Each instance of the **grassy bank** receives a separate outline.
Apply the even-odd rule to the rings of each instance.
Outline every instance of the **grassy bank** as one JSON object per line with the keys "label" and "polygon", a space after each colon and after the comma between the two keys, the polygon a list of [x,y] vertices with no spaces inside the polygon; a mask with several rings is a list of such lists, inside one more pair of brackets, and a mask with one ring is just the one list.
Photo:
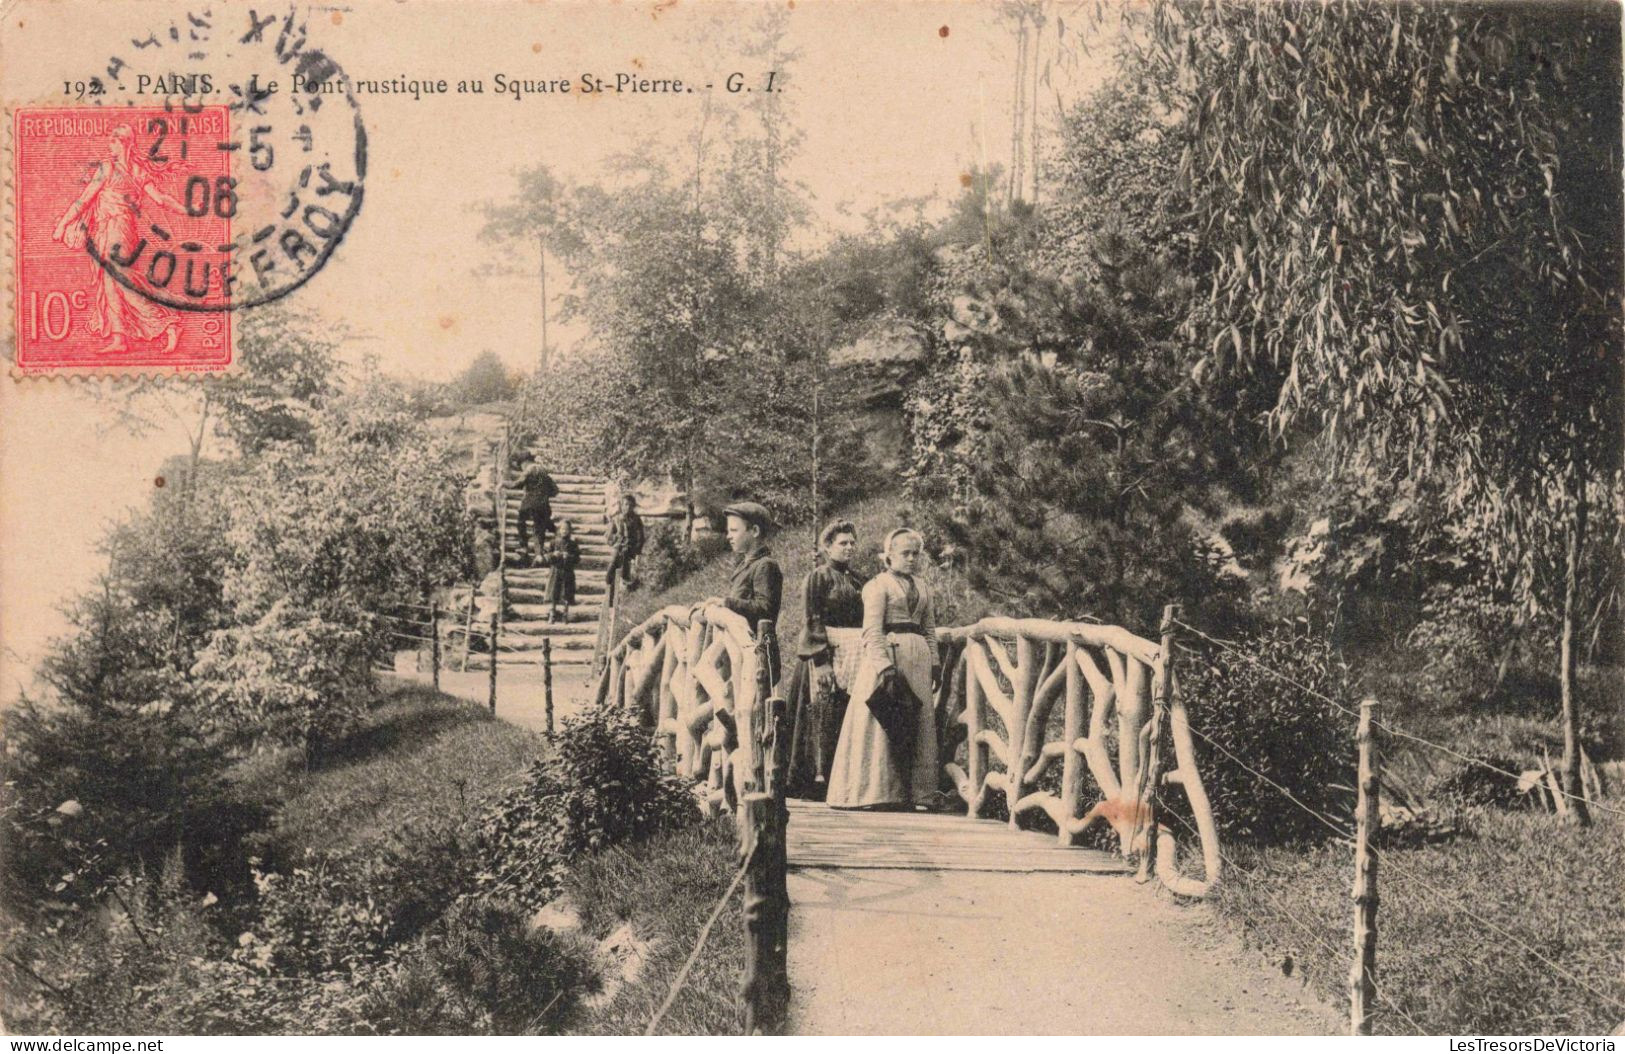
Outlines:
{"label": "grassy bank", "polygon": [[[1625,984],[1621,977],[1621,952],[1625,929],[1625,901],[1620,895],[1625,866],[1625,819],[1606,813],[1587,831],[1565,825],[1545,814],[1480,810],[1468,814],[1469,833],[1447,843],[1383,851],[1380,867],[1378,1032],[1389,1034],[1608,1034],[1625,1019]],[[1284,968],[1287,961],[1332,1006],[1347,1007],[1347,977],[1352,954],[1351,857],[1346,847],[1226,851],[1243,870],[1228,872],[1217,894],[1216,907],[1247,943]]]}
{"label": "grassy bank", "polygon": [[292,859],[305,850],[364,848],[387,837],[390,833],[421,824],[453,824],[469,820],[548,746],[545,737],[491,717],[484,709],[421,686],[401,686],[370,712],[362,726],[323,752],[308,768],[298,750],[271,751],[248,759],[234,773],[245,797],[277,807],[274,824],[267,836],[267,853],[275,859]]}
{"label": "grassy bank", "polygon": [[[731,818],[724,817],[694,829],[661,834],[640,843],[603,852],[574,866],[569,882],[569,895],[584,911],[584,926],[591,936],[600,940],[627,921],[649,946],[650,957],[638,978],[621,989],[612,1001],[579,1019],[572,1031],[594,1035],[639,1035],[645,1031],[694,947],[701,929],[727,890],[738,869],[736,833]],[[743,1027],[738,992],[747,953],[740,894],[737,890],[724,906],[700,956],[658,1029],[661,1035],[735,1035]]]}

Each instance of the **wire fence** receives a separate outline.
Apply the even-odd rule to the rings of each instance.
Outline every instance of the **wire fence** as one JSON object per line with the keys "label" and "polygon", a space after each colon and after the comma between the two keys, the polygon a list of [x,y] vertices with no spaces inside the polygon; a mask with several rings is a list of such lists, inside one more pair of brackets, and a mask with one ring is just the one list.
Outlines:
{"label": "wire fence", "polygon": [[[494,717],[498,713],[498,670],[503,660],[503,624],[500,598],[493,598],[493,609],[483,618],[476,617],[477,595],[471,593],[466,606],[443,606],[432,601],[426,604],[404,602],[394,606],[425,612],[425,617],[419,618],[388,611],[363,610],[365,615],[377,620],[387,638],[394,643],[406,645],[419,652],[428,651],[431,683],[436,690],[440,690],[442,673],[452,665],[448,651],[456,649],[458,672],[467,672],[470,657],[479,643],[478,653],[485,656],[487,671],[486,705]],[[536,664],[542,675],[542,693],[547,735],[556,731],[553,688],[554,664],[552,640],[543,638]]]}
{"label": "wire fence", "polygon": [[[1625,993],[1607,993],[1508,926],[1487,915],[1485,904],[1472,902],[1422,875],[1421,865],[1414,865],[1403,855],[1382,849],[1379,829],[1367,830],[1363,844],[1355,822],[1361,802],[1351,801],[1351,813],[1345,818],[1304,802],[1303,797],[1194,725],[1190,732],[1207,747],[1275,793],[1284,803],[1308,816],[1329,833],[1331,843],[1370,855],[1373,887],[1377,861],[1391,881],[1386,896],[1391,900],[1399,888],[1408,903],[1423,901],[1448,916],[1448,925],[1465,927],[1465,932],[1484,931],[1524,953],[1533,961],[1613,1013],[1625,1013]],[[1328,955],[1333,962],[1348,960],[1349,950],[1337,947],[1324,922],[1307,921],[1272,892],[1272,878],[1242,864],[1221,848],[1220,855],[1232,875],[1241,876],[1272,912],[1305,938],[1308,945]],[[1362,711],[1258,660],[1244,645],[1213,636],[1176,617],[1173,621],[1184,630],[1275,679],[1359,721]],[[1464,763],[1518,781],[1520,775],[1398,726],[1392,719],[1374,717],[1375,706],[1369,706],[1368,727],[1387,736],[1432,749]],[[1430,1033],[1377,982],[1375,970],[1365,979],[1378,1002],[1416,1034]],[[1594,812],[1618,815],[1625,811],[1587,796],[1581,799]],[[1163,814],[1195,837],[1199,833],[1183,816],[1166,810]],[[1357,957],[1351,980],[1351,992],[1362,971]],[[1373,924],[1376,900],[1374,887],[1369,891]],[[1380,773],[1373,773],[1372,789],[1380,786]],[[1358,879],[1355,884],[1356,900],[1363,894]],[[1351,799],[1362,798],[1357,791],[1349,787]],[[1580,798],[1570,792],[1561,791],[1566,798]]]}
{"label": "wire fence", "polygon": [[[1212,636],[1176,618],[1175,622],[1184,629],[1248,663],[1268,675],[1326,703],[1357,720],[1359,715],[1356,709],[1298,680],[1259,661],[1240,644]],[[1522,779],[1521,775],[1465,753],[1450,746],[1413,733],[1398,726],[1389,719],[1376,719],[1375,725],[1385,733],[1451,757],[1468,765],[1516,781]],[[1625,808],[1610,806],[1584,795],[1577,795],[1557,787],[1554,792],[1569,800],[1579,802],[1596,811],[1616,815],[1625,815]]]}

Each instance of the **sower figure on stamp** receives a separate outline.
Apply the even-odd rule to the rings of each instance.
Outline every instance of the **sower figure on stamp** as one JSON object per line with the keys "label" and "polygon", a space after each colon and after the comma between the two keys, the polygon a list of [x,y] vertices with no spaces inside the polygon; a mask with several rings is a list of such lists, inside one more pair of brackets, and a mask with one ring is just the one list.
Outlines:
{"label": "sower figure on stamp", "polygon": [[627,494],[622,497],[620,511],[611,519],[609,537],[612,555],[606,578],[609,589],[615,589],[614,580],[618,571],[625,585],[631,586],[636,584],[632,569],[633,561],[640,555],[645,542],[645,531],[643,522],[636,510],[635,495]]}
{"label": "sower figure on stamp", "polygon": [[[727,539],[736,556],[727,596],[709,598],[700,605],[720,605],[744,617],[754,632],[762,620],[778,621],[781,606],[783,577],[781,568],[764,542],[773,527],[768,511],[761,504],[746,501],[732,504],[723,509],[727,519]],[[770,671],[770,681],[776,684],[779,677],[778,661],[775,653]]]}
{"label": "sower figure on stamp", "polygon": [[527,521],[535,527],[538,555],[543,550],[547,537],[555,529],[551,514],[551,498],[559,493],[557,485],[551,476],[530,453],[523,459],[520,480],[523,491],[518,516],[518,528],[520,548],[529,559],[531,553],[527,529]]}
{"label": "sower figure on stamp", "polygon": [[[53,230],[53,239],[78,250],[88,242],[99,258],[133,253],[142,240],[142,207],[146,200],[185,216],[186,205],[158,187],[157,178],[165,166],[153,165],[136,151],[134,131],[125,123],[111,130],[110,159],[100,162],[79,196],[67,209]],[[92,331],[107,337],[108,343],[97,354],[120,354],[128,352],[130,339],[151,340],[163,337],[165,354],[174,351],[179,337],[178,313],[118,281],[105,266],[96,266],[93,281]],[[133,270],[127,280],[140,284],[144,278]]]}

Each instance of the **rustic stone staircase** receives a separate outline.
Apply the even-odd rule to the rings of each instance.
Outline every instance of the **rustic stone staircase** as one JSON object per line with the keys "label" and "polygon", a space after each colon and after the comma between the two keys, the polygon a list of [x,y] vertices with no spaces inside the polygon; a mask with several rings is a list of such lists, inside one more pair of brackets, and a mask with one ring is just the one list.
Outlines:
{"label": "rustic stone staircase", "polygon": [[[570,521],[581,549],[581,559],[576,571],[576,600],[566,621],[548,623],[547,593],[551,569],[544,566],[528,568],[519,544],[518,511],[522,492],[515,486],[506,487],[502,533],[507,600],[498,641],[497,660],[499,667],[541,666],[544,639],[551,642],[551,660],[554,667],[585,667],[591,664],[607,593],[607,570],[612,555],[608,542],[610,499],[607,481],[600,477],[554,473],[560,492],[552,501],[554,522]],[[487,625],[496,598],[484,594],[479,601],[480,625]],[[470,656],[470,667],[487,667],[487,656]],[[532,554],[538,543],[532,538]]]}

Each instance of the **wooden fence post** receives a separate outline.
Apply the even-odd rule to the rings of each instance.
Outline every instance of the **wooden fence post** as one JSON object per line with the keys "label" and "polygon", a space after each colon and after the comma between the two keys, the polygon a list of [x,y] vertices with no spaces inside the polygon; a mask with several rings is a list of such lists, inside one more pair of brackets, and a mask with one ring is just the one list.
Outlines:
{"label": "wooden fence post", "polygon": [[459,671],[466,672],[471,643],[472,631],[478,592],[478,584],[470,592],[465,619],[465,623]]}
{"label": "wooden fence post", "polygon": [[1354,883],[1353,887],[1355,956],[1349,974],[1350,1012],[1350,1035],[1372,1035],[1375,996],[1378,893],[1378,855],[1375,843],[1380,831],[1379,796],[1381,786],[1378,750],[1373,728],[1376,699],[1368,698],[1361,702],[1357,735],[1358,760]]}
{"label": "wooden fence post", "polygon": [[431,639],[432,685],[437,692],[440,688],[441,647],[440,634],[439,611],[437,602],[431,599],[430,608]]}
{"label": "wooden fence post", "polygon": [[554,733],[553,673],[552,669],[551,638],[544,637],[542,641],[542,654],[541,658],[543,679],[543,690],[546,720],[546,731],[550,737]]}
{"label": "wooden fence post", "polygon": [[490,713],[495,717],[497,704],[497,675],[500,621],[500,600],[498,610],[492,612],[490,623],[490,662],[488,684],[488,702]]}

